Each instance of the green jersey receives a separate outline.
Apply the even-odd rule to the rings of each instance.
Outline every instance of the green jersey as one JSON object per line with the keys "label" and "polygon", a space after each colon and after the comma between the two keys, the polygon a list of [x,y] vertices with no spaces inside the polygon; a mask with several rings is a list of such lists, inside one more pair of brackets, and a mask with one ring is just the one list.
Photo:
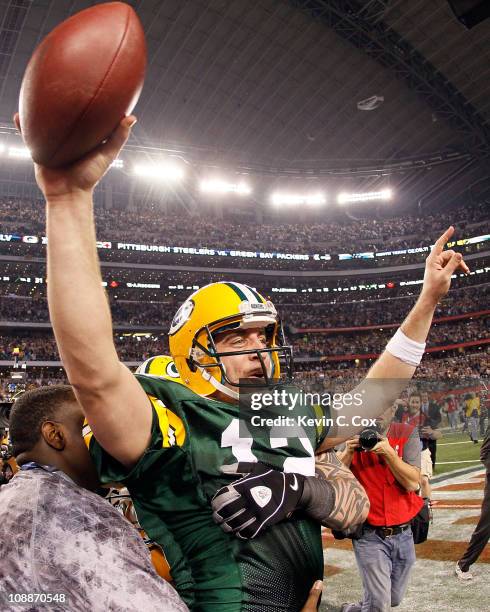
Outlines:
{"label": "green jersey", "polygon": [[[141,525],[150,538],[164,548],[176,588],[192,610],[202,612],[290,612],[300,610],[314,581],[323,577],[323,556],[321,542],[320,525],[306,518],[297,518],[275,525],[255,539],[242,540],[223,532],[213,520],[210,501],[216,491],[236,478],[221,471],[221,467],[243,461],[261,461],[277,469],[309,475],[314,475],[314,452],[327,432],[312,426],[303,428],[304,436],[290,438],[246,437],[239,427],[239,406],[201,397],[181,384],[151,376],[139,375],[138,379],[151,401],[153,413],[151,441],[146,451],[130,472],[104,451],[91,434],[85,437],[103,483],[121,482],[129,489]],[[290,416],[318,417],[312,406],[297,406]]]}

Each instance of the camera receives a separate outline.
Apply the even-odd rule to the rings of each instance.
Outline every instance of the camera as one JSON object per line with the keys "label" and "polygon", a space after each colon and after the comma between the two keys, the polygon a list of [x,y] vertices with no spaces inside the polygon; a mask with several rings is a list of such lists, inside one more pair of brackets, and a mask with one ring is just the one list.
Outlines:
{"label": "camera", "polygon": [[360,432],[359,439],[359,445],[355,450],[362,451],[371,451],[374,447],[382,438],[377,430],[372,428],[366,428]]}

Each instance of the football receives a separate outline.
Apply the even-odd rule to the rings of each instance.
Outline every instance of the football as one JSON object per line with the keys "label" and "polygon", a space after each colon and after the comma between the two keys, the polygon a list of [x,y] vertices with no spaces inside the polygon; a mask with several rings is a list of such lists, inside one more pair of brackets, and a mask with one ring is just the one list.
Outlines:
{"label": "football", "polygon": [[20,89],[19,112],[20,125],[24,141],[36,163],[52,168],[67,165],[82,157],[107,138],[125,115],[130,114],[137,102],[143,86],[146,64],[146,41],[141,23],[133,8],[121,1],[97,5],[77,13],[52,30],[37,47],[27,66]]}

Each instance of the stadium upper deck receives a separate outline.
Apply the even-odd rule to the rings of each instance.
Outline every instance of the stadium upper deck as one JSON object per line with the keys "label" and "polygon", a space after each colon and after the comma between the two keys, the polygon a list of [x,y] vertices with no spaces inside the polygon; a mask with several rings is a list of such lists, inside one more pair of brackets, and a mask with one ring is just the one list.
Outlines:
{"label": "stadium upper deck", "polygon": [[[443,215],[418,217],[414,216],[376,218],[370,219],[332,218],[321,223],[263,224],[202,216],[184,218],[180,215],[165,216],[157,207],[145,207],[137,211],[96,209],[97,234],[99,241],[99,255],[102,261],[235,270],[240,269],[285,271],[294,270],[336,270],[343,272],[352,269],[379,269],[410,264],[422,266],[430,249],[431,241],[446,226],[453,223],[457,229],[454,239],[466,257],[482,255],[490,250],[489,217],[487,207],[483,203],[469,208],[462,207]],[[0,255],[26,257],[44,257],[44,208],[41,202],[4,198],[0,202]]]}

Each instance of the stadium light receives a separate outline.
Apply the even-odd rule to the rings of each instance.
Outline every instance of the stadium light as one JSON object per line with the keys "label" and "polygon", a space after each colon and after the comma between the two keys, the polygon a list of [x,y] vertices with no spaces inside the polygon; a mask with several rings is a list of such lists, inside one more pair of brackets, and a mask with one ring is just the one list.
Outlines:
{"label": "stadium light", "polygon": [[164,163],[155,163],[153,164],[138,164],[133,167],[134,174],[140,176],[154,179],[165,182],[177,181],[183,178],[184,172],[182,168],[176,164]]}
{"label": "stadium light", "polygon": [[[8,158],[19,159],[31,159],[31,154],[28,148],[23,146],[14,146],[8,147],[4,144],[0,142],[0,154],[7,153]],[[124,168],[124,161],[121,159],[117,159],[112,162],[111,167],[120,168]]]}
{"label": "stadium light", "polygon": [[205,180],[200,183],[200,190],[205,193],[235,193],[239,195],[249,195],[252,191],[249,185],[243,182],[235,183],[231,183],[217,179]]}
{"label": "stadium light", "polygon": [[26,147],[19,146],[21,147],[9,147],[8,152],[8,157],[12,158],[23,159],[29,159],[31,156],[29,149]]}
{"label": "stadium light", "polygon": [[338,194],[337,201],[339,204],[361,202],[367,201],[384,200],[389,200],[392,198],[393,194],[391,189],[385,189],[383,190],[374,192],[356,193],[347,193],[343,192]]}
{"label": "stadium light", "polygon": [[277,192],[271,195],[271,201],[273,205],[278,206],[284,205],[285,206],[293,206],[298,205],[317,206],[322,205],[326,203],[326,198],[324,193],[320,192],[309,194],[290,194]]}

